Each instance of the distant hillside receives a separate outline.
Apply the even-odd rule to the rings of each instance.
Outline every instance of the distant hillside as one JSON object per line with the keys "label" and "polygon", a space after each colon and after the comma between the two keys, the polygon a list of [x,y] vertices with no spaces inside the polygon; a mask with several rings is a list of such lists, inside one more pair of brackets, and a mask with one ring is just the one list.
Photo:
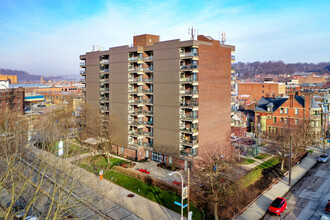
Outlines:
{"label": "distant hillside", "polygon": [[[18,83],[31,82],[40,82],[41,75],[33,75],[28,73],[28,72],[20,70],[5,69],[1,69],[0,67],[0,74],[7,75],[17,75],[18,81]],[[51,81],[68,80],[75,80],[79,79],[79,75],[69,75],[65,76],[44,76],[44,80],[46,81],[51,80]]]}
{"label": "distant hillside", "polygon": [[292,63],[286,64],[282,61],[277,61],[261,62],[257,61],[255,62],[249,63],[237,62],[239,63],[234,63],[233,66],[235,68],[235,72],[242,76],[247,77],[253,77],[254,75],[263,74],[292,74],[296,72],[309,72],[326,73],[330,73],[330,62],[324,62],[316,64],[312,63]]}

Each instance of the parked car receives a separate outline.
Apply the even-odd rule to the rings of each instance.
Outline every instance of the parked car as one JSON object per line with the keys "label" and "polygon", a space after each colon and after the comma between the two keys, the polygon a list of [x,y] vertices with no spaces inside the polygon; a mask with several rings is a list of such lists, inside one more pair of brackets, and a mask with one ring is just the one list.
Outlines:
{"label": "parked car", "polygon": [[329,160],[330,156],[327,154],[321,154],[318,159],[318,162],[322,162],[325,163]]}
{"label": "parked car", "polygon": [[328,200],[328,202],[326,206],[325,207],[325,213],[330,214],[330,200]]}
{"label": "parked car", "polygon": [[273,213],[279,216],[280,216],[282,212],[286,209],[287,209],[287,203],[285,199],[280,197],[277,197],[271,204],[268,210],[269,213]]}

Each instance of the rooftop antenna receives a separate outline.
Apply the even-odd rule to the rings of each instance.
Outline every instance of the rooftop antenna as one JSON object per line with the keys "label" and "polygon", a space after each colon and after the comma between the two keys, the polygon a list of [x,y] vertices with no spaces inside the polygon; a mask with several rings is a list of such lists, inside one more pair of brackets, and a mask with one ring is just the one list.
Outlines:
{"label": "rooftop antenna", "polygon": [[191,35],[191,40],[195,40],[194,39],[196,33],[196,29],[194,29],[193,27],[188,29],[188,34]]}
{"label": "rooftop antenna", "polygon": [[226,41],[226,34],[227,33],[223,32],[221,34],[221,39],[220,44],[224,44]]}

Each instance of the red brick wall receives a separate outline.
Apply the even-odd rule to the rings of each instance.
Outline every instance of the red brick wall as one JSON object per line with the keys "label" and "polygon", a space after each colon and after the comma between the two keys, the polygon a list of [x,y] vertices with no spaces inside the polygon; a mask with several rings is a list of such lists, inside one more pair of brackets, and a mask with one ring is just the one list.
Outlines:
{"label": "red brick wall", "polygon": [[239,95],[250,95],[251,99],[254,100],[260,100],[261,97],[272,97],[273,93],[276,96],[280,95],[278,93],[279,89],[278,84],[268,83],[238,83],[238,91]]}
{"label": "red brick wall", "polygon": [[214,144],[221,146],[224,152],[225,149],[230,142],[231,112],[231,48],[220,47],[218,43],[212,46],[200,44],[199,47],[199,71],[198,75],[199,85],[199,149],[200,153],[204,147]]}
{"label": "red brick wall", "polygon": [[6,89],[0,90],[0,109],[1,111],[5,111],[7,109],[11,110],[23,115],[25,113],[24,108],[24,98],[25,98],[24,94],[24,90],[22,88],[19,88],[15,89]]}

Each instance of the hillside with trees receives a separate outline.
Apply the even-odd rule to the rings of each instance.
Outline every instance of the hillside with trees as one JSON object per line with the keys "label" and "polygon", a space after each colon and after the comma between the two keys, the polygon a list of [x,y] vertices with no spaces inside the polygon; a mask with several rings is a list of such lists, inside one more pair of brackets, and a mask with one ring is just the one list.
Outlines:
{"label": "hillside with trees", "polygon": [[[23,83],[27,82],[31,83],[40,82],[41,76],[43,75],[34,75],[22,70],[3,69],[0,68],[0,74],[5,75],[17,75],[18,84],[19,83]],[[44,80],[46,81],[51,80],[51,81],[68,80],[77,80],[79,77],[78,73],[77,75],[73,75],[57,76],[44,76]]]}
{"label": "hillside with trees", "polygon": [[296,72],[314,72],[322,74],[325,73],[330,73],[330,62],[322,62],[317,64],[311,63],[290,63],[286,64],[282,61],[275,61],[261,62],[257,61],[250,63],[251,62],[244,63],[242,62],[234,63],[233,66],[235,69],[235,73],[237,73],[241,76],[245,78],[253,77],[259,74],[272,74],[276,75],[283,74],[292,74]]}

